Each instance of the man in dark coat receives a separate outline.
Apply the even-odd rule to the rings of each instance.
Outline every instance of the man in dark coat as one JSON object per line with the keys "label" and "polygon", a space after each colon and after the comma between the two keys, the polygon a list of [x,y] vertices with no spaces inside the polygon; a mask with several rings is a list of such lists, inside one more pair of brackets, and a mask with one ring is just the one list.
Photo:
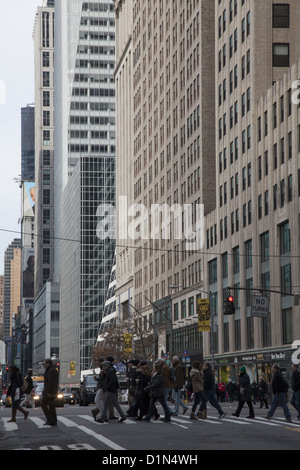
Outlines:
{"label": "man in dark coat", "polygon": [[225,417],[226,415],[220,406],[216,399],[215,394],[215,380],[213,372],[209,363],[205,363],[203,371],[203,399],[200,406],[199,412],[199,416],[205,419],[207,418],[207,412],[206,403],[209,402],[215,408],[216,408],[219,413],[219,418],[221,419]]}
{"label": "man in dark coat", "polygon": [[255,417],[254,411],[251,399],[251,389],[250,378],[248,374],[246,373],[246,369],[243,365],[240,370],[239,381],[239,404],[237,409],[235,413],[232,413],[232,415],[238,417],[244,406],[246,402],[247,403],[249,410],[250,415],[246,418],[252,419],[256,418]]}
{"label": "man in dark coat", "polygon": [[272,382],[273,400],[271,406],[267,414],[264,418],[271,419],[277,408],[279,406],[283,408],[284,414],[287,422],[292,422],[291,414],[287,405],[286,399],[287,385],[283,378],[278,366],[274,364],[272,368],[273,378]]}
{"label": "man in dark coat", "polygon": [[51,359],[46,359],[44,365],[45,369],[44,380],[44,388],[42,394],[42,399],[41,406],[46,418],[46,425],[55,426],[57,425],[57,418],[55,405],[55,401],[57,398],[59,383],[58,372]]}

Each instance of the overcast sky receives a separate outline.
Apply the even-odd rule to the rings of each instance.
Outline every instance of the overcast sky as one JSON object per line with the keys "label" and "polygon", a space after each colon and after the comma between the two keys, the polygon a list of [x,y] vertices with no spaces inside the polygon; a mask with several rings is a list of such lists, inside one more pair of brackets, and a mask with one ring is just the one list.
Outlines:
{"label": "overcast sky", "polygon": [[[38,6],[42,6],[42,0],[16,0],[10,1],[0,0],[0,160],[1,164],[0,171],[0,274],[4,274],[4,252],[11,241],[20,235],[8,231],[21,231],[17,221],[21,215],[21,190],[13,178],[18,178],[21,172],[21,108],[34,101],[34,64],[33,41],[32,37],[35,15]],[[3,98],[3,84],[5,88],[5,95]]]}

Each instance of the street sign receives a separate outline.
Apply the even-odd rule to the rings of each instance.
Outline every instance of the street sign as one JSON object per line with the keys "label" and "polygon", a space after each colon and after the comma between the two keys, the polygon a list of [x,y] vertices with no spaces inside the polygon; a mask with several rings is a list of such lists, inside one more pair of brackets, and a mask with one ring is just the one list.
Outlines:
{"label": "street sign", "polygon": [[204,299],[198,298],[197,301],[197,305],[198,325],[198,330],[199,332],[210,331],[210,303],[209,299]]}
{"label": "street sign", "polygon": [[251,313],[253,317],[261,317],[265,318],[268,317],[269,311],[270,298],[266,296],[252,294],[252,302]]}
{"label": "street sign", "polygon": [[75,372],[75,361],[70,361],[70,371],[69,371],[71,376],[75,376],[76,375]]}

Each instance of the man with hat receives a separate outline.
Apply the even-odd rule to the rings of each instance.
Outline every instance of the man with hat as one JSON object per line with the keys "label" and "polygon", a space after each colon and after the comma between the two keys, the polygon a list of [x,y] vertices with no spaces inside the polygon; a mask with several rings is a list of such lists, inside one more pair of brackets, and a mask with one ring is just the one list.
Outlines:
{"label": "man with hat", "polygon": [[241,411],[245,404],[246,403],[247,403],[249,410],[249,414],[248,418],[254,419],[255,417],[252,401],[250,378],[248,374],[246,373],[246,369],[243,365],[240,369],[239,382],[239,404],[237,409],[235,413],[232,413],[232,415],[237,417],[239,416]]}

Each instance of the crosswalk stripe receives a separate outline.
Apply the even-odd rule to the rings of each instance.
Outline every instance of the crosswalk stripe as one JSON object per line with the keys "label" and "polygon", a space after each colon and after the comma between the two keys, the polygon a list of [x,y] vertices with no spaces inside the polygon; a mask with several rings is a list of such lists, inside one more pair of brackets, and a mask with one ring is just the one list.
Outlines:
{"label": "crosswalk stripe", "polygon": [[32,417],[30,416],[27,418],[34,422],[37,427],[42,429],[42,428],[46,429],[48,427],[46,426],[45,425],[45,421],[37,417]]}
{"label": "crosswalk stripe", "polygon": [[[271,423],[263,418],[259,417],[257,417],[253,420],[255,423],[262,424],[272,426],[278,426],[278,424]],[[241,419],[246,419],[244,418],[238,418]]]}
{"label": "crosswalk stripe", "polygon": [[5,431],[9,432],[14,431],[18,429],[18,426],[16,422],[7,422],[11,419],[9,418],[2,418],[4,425]]}
{"label": "crosswalk stripe", "polygon": [[[222,418],[222,420],[220,421],[224,422],[222,421],[230,422],[235,424],[239,424],[244,425],[242,424],[247,424],[247,425],[251,423],[245,422],[241,422],[237,420],[234,419]],[[212,417],[212,419],[221,419],[217,417],[216,417]]]}
{"label": "crosswalk stripe", "polygon": [[100,434],[99,434],[92,430],[84,426],[78,426],[78,429],[93,437],[109,447],[114,450],[119,450],[121,451],[126,450],[109,439]]}
{"label": "crosswalk stripe", "polygon": [[65,426],[70,427],[77,427],[77,424],[73,421],[70,420],[70,419],[63,417],[59,416],[58,419],[59,422],[62,422]]}
{"label": "crosswalk stripe", "polygon": [[[286,425],[300,428],[300,422],[299,424],[295,423],[290,423],[285,421],[285,418],[272,418],[272,422],[278,423],[277,426],[285,424],[283,425]],[[265,418],[261,418],[259,419],[263,419]]]}

